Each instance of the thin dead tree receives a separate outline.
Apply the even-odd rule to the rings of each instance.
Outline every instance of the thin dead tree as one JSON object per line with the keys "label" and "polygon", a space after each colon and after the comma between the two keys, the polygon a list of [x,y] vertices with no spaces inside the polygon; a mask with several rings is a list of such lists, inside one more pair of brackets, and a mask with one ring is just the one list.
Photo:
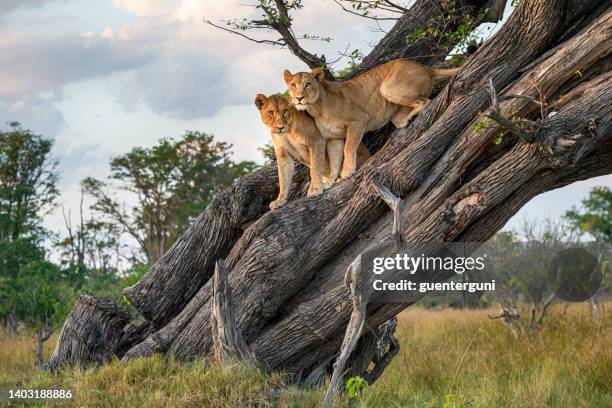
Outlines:
{"label": "thin dead tree", "polygon": [[[364,310],[358,283],[368,281],[354,262],[375,242],[386,242],[401,233],[403,242],[485,242],[527,202],[538,194],[588,178],[612,172],[612,75],[610,65],[612,7],[609,0],[521,0],[505,24],[468,59],[459,73],[405,129],[386,128],[365,138],[382,140],[372,157],[352,176],[315,198],[304,198],[305,170],[294,182],[289,203],[276,211],[267,210],[279,187],[274,163],[240,179],[219,195],[138,283],[124,292],[145,319],[145,323],[124,329],[116,346],[107,351],[126,360],[162,352],[183,359],[214,354],[216,338],[214,324],[213,276],[216,261],[225,258],[227,279],[233,297],[235,325],[250,353],[267,369],[292,373],[295,383],[316,383],[332,373],[339,354],[349,373],[376,380],[396,351],[388,321],[423,296],[417,292],[401,303],[381,302],[377,291],[369,294],[370,304]],[[366,58],[358,69],[365,70],[392,58],[413,56],[432,65],[444,59],[421,53],[422,49],[405,43],[408,34],[428,26],[428,18],[439,13],[430,0],[417,0]],[[540,125],[516,130],[503,120],[515,117]],[[387,191],[401,203],[401,210],[390,211],[380,192]],[[77,360],[80,365],[99,360],[84,347]],[[447,273],[438,272],[421,278],[439,282],[449,277]],[[61,337],[54,361],[77,362],[61,358],[65,346]],[[549,103],[545,119],[537,102],[542,94]],[[383,347],[372,346],[385,331],[388,344]],[[480,126],[483,112],[495,118],[488,126]],[[474,14],[490,2],[462,1],[474,5]],[[369,362],[381,363],[379,373],[368,372]],[[87,332],[69,341],[87,344]],[[342,283],[349,269],[349,289]],[[491,88],[498,97],[491,107]],[[69,319],[63,329],[69,330],[75,319]],[[444,10],[445,0],[435,3]]]}

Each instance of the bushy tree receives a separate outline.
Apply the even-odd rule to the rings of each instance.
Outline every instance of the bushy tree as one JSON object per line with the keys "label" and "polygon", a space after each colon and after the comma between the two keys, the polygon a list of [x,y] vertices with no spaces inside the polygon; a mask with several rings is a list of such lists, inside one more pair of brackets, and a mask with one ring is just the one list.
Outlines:
{"label": "bushy tree", "polygon": [[32,233],[38,228],[42,217],[54,204],[58,194],[56,186],[58,175],[56,168],[58,162],[51,158],[52,141],[23,128],[16,122],[11,122],[6,130],[0,130],[0,240],[6,239],[14,240]]}
{"label": "bushy tree", "polygon": [[[116,183],[110,183],[92,178],[85,179],[83,183],[86,192],[95,199],[92,209],[104,215],[106,221],[136,241],[144,258],[142,261],[150,264],[159,258],[188,226],[195,216],[206,207],[216,192],[231,184],[234,180],[256,168],[255,162],[245,161],[236,163],[231,160],[231,145],[224,142],[215,142],[212,135],[198,132],[188,132],[179,139],[161,139],[157,145],[150,148],[138,147],[123,155],[113,158],[111,162],[111,179]],[[131,197],[130,204],[109,191],[110,187],[127,194]]]}
{"label": "bushy tree", "polygon": [[565,213],[565,217],[575,230],[585,233],[589,233],[595,240],[603,242],[612,243],[612,189],[603,186],[593,188],[588,197],[583,200],[579,208],[575,207]]}
{"label": "bushy tree", "polygon": [[[603,291],[607,290],[610,285],[610,277],[608,272],[610,249],[612,242],[612,190],[606,186],[594,187],[587,197],[583,200],[579,208],[573,208],[565,213],[565,218],[576,232],[581,235],[586,234],[590,235],[595,241],[596,248],[600,271],[603,278]],[[597,296],[592,296],[591,301],[594,315],[598,315],[603,314],[604,307],[604,303],[599,300]]]}

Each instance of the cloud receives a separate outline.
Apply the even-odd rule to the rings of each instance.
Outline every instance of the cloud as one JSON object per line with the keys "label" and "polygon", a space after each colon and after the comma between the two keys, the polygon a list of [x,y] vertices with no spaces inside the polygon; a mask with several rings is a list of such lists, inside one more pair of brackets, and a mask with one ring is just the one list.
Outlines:
{"label": "cloud", "polygon": [[2,0],[0,3],[0,17],[6,14],[19,8],[24,8],[37,6],[38,7],[44,5],[52,0]]}
{"label": "cloud", "polygon": [[112,0],[113,5],[116,7],[142,17],[148,17],[155,16],[155,17],[172,15],[176,13],[182,2],[178,1],[158,0]]}
{"label": "cloud", "polygon": [[145,102],[153,112],[181,119],[190,119],[213,116],[224,106],[243,104],[250,104],[257,92],[274,93],[283,91],[282,70],[291,58],[285,51],[265,48],[256,53],[248,54],[234,60],[231,64],[221,61],[205,51],[184,52],[166,55],[149,65],[135,71],[133,80],[125,84],[121,90],[118,99],[124,108],[129,111],[134,109],[141,102]]}
{"label": "cloud", "polygon": [[194,53],[189,55],[181,54],[164,56],[147,66],[137,70],[132,81],[124,85],[120,92],[119,101],[126,110],[131,111],[140,101],[144,101],[154,112],[166,114],[173,117],[182,118],[191,118],[201,116],[211,116],[218,110],[218,106],[232,102],[233,98],[228,93],[228,87],[225,82],[226,76],[225,67],[203,53]]}
{"label": "cloud", "polygon": [[35,94],[50,90],[55,90],[69,83],[139,66],[151,60],[154,54],[152,50],[145,47],[135,46],[120,39],[111,39],[86,32],[79,35],[65,35],[59,38],[47,40],[20,34],[13,34],[0,41],[0,77],[11,79],[0,83],[0,97],[16,97],[25,94]]}
{"label": "cloud", "polygon": [[4,126],[4,122],[17,121],[21,123],[24,127],[47,137],[55,137],[64,128],[66,124],[64,116],[50,100],[36,96],[25,96],[21,98],[7,98],[0,101],[0,118]]}

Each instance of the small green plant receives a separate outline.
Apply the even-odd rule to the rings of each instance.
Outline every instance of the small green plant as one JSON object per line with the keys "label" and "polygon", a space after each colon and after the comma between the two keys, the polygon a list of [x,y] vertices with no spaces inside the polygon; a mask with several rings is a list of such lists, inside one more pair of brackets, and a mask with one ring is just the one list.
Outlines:
{"label": "small green plant", "polygon": [[491,120],[490,119],[486,117],[482,117],[481,119],[473,123],[472,126],[473,131],[477,134],[479,134],[491,124]]}
{"label": "small green plant", "polygon": [[462,401],[461,403],[461,398],[455,395],[450,394],[446,394],[448,395],[445,395],[443,405],[442,403],[442,408],[467,408],[467,404],[466,406]]}
{"label": "small green plant", "polygon": [[[469,15],[458,13],[456,2],[452,0],[448,2],[448,8],[447,13],[439,15],[428,20],[427,27],[415,30],[405,38],[406,44],[412,44],[424,39],[434,40],[435,48],[447,52],[450,50],[449,42],[459,49],[466,49],[470,45],[475,45],[479,43],[479,35],[475,30],[484,19],[487,13],[487,9],[481,9],[476,17]],[[464,61],[464,56],[459,54],[453,54],[451,57],[451,65],[458,66]],[[454,30],[448,28],[455,26]]]}
{"label": "small green plant", "polygon": [[367,389],[368,385],[367,381],[361,377],[355,376],[348,379],[346,385],[347,390],[351,399],[355,398],[361,395],[361,392],[366,389]]}

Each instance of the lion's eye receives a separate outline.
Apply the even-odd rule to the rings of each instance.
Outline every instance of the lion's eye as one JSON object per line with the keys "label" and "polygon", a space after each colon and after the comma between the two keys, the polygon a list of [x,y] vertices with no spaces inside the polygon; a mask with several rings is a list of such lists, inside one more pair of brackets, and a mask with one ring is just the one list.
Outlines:
{"label": "lion's eye", "polygon": [[288,110],[284,110],[283,115],[286,117],[288,117],[289,111]]}
{"label": "lion's eye", "polygon": [[306,83],[305,86],[305,88],[307,88],[312,84],[310,83]]}
{"label": "lion's eye", "polygon": [[293,84],[292,82],[291,87],[295,89],[296,88],[296,84],[294,82]]}
{"label": "lion's eye", "polygon": [[268,116],[272,118],[273,116],[274,118],[274,111],[268,111]]}

